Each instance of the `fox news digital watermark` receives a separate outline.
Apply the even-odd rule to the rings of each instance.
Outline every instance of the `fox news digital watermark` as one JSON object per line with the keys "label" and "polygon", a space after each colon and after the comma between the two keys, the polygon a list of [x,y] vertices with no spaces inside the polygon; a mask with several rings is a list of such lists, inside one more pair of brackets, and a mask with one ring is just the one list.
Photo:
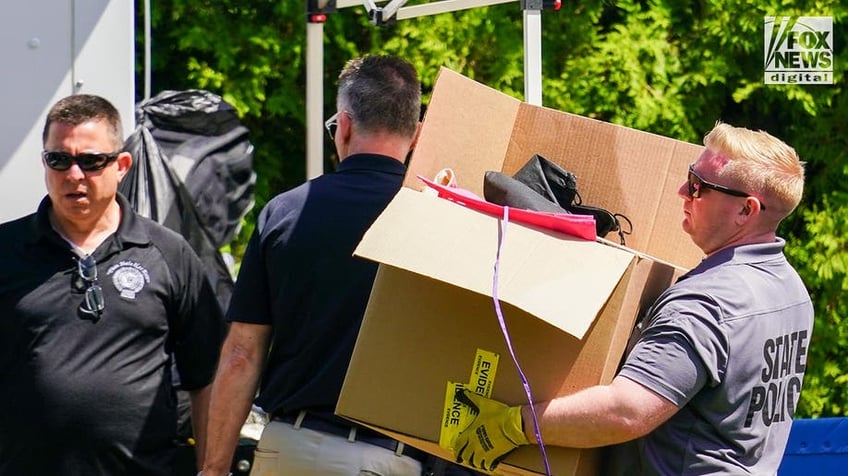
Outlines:
{"label": "fox news digital watermark", "polygon": [[788,17],[764,17],[765,66],[764,79],[765,84],[833,84],[833,26],[832,17],[818,17],[810,16]]}

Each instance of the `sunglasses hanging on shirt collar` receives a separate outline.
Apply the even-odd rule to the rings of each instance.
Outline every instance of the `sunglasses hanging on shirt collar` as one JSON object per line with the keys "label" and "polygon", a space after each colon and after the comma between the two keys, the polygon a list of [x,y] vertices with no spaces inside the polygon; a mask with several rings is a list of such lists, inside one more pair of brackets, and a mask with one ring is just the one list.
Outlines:
{"label": "sunglasses hanging on shirt collar", "polygon": [[77,260],[79,275],[86,285],[84,299],[79,308],[80,312],[95,322],[101,318],[105,308],[105,301],[102,289],[97,282],[98,274],[97,265],[95,260],[91,254]]}

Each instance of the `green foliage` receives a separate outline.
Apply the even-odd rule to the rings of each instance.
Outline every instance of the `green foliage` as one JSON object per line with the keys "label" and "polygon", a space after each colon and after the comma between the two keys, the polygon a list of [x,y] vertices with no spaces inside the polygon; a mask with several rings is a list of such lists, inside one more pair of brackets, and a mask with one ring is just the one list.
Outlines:
{"label": "green foliage", "polygon": [[848,410],[848,360],[845,356],[848,345],[848,326],[842,324],[848,317],[848,303],[842,297],[848,289],[848,194],[844,191],[835,191],[822,197],[821,202],[802,212],[808,238],[797,245],[786,249],[789,259],[799,264],[798,270],[811,292],[817,313],[816,324],[807,359],[808,372],[802,399],[798,410],[800,414],[814,416],[845,415]]}
{"label": "green foliage", "polygon": [[[571,111],[582,115],[680,138],[695,139],[691,127],[679,119],[685,117],[686,110],[680,98],[682,68],[677,45],[671,42],[670,15],[668,10],[656,5],[646,9],[640,2],[625,1],[608,8],[603,16],[606,20],[587,36],[586,41],[569,55],[557,77],[546,82],[559,94],[552,100],[557,108]],[[562,49],[569,48],[564,43]]]}
{"label": "green foliage", "polygon": [[[239,111],[255,145],[255,168],[257,172],[257,210],[275,193],[300,183],[305,173],[304,79],[304,38],[303,3],[297,2],[224,0],[220,1],[157,0],[152,2],[153,70],[153,94],[161,90],[197,88],[206,89],[219,94]],[[246,241],[255,210],[240,235],[240,241]],[[236,257],[243,245],[237,243],[234,250]]]}
{"label": "green foliage", "polygon": [[[615,2],[565,1],[560,12],[543,12],[543,103],[547,106],[696,143],[717,120],[768,131],[793,145],[807,164],[807,190],[801,207],[781,225],[781,234],[787,238],[787,253],[812,292],[817,318],[798,416],[848,415],[848,330],[841,324],[848,314],[843,294],[848,285],[846,231],[848,212],[848,98],[842,78],[848,61],[847,11],[838,0],[624,0]],[[258,0],[153,0],[153,90],[203,88],[218,92],[239,110],[256,146],[257,206],[231,250],[239,258],[259,209],[273,195],[303,182],[305,173],[305,2]],[[523,46],[523,14],[518,2],[400,21],[380,28],[371,24],[363,7],[346,8],[330,14],[324,27],[325,115],[334,112],[335,77],[348,59],[372,52],[404,56],[418,68],[427,101],[439,68],[447,67],[520,99],[524,95]],[[834,16],[835,86],[767,85],[763,83],[763,17],[778,15]],[[333,151],[328,141],[325,156],[332,158]]]}

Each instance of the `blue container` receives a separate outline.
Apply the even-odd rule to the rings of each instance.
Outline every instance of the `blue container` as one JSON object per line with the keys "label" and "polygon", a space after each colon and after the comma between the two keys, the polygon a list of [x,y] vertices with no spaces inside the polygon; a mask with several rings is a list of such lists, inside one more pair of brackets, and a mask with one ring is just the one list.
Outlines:
{"label": "blue container", "polygon": [[779,476],[837,475],[848,474],[848,418],[821,418],[817,419],[797,419],[793,421],[792,427],[782,463],[778,471]]}

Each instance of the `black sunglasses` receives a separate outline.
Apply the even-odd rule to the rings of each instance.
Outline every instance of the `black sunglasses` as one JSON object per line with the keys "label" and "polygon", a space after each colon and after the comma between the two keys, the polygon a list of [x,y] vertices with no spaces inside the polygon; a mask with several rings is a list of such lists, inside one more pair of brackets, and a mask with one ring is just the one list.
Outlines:
{"label": "black sunglasses", "polygon": [[77,263],[79,276],[87,285],[84,296],[84,300],[80,306],[80,310],[83,314],[91,316],[94,321],[98,320],[103,314],[105,307],[105,301],[102,288],[97,283],[98,272],[96,262],[93,256],[89,255],[84,258],[79,259]]}
{"label": "black sunglasses", "polygon": [[334,140],[336,132],[338,125],[338,118],[341,112],[339,111],[334,114],[324,122],[325,127],[331,138]]}
{"label": "black sunglasses", "polygon": [[82,171],[95,171],[103,169],[111,162],[117,159],[119,153],[85,153],[74,155],[65,152],[57,151],[43,151],[42,156],[47,166],[54,170],[61,171],[67,171],[75,162]]}
{"label": "black sunglasses", "polygon": [[[704,188],[710,189],[733,196],[740,197],[752,197],[749,193],[733,189],[707,181],[700,177],[694,170],[694,164],[689,165],[688,182],[688,195],[692,198],[699,198],[701,193],[701,189]],[[766,209],[765,205],[760,201],[760,207],[763,211]]]}

